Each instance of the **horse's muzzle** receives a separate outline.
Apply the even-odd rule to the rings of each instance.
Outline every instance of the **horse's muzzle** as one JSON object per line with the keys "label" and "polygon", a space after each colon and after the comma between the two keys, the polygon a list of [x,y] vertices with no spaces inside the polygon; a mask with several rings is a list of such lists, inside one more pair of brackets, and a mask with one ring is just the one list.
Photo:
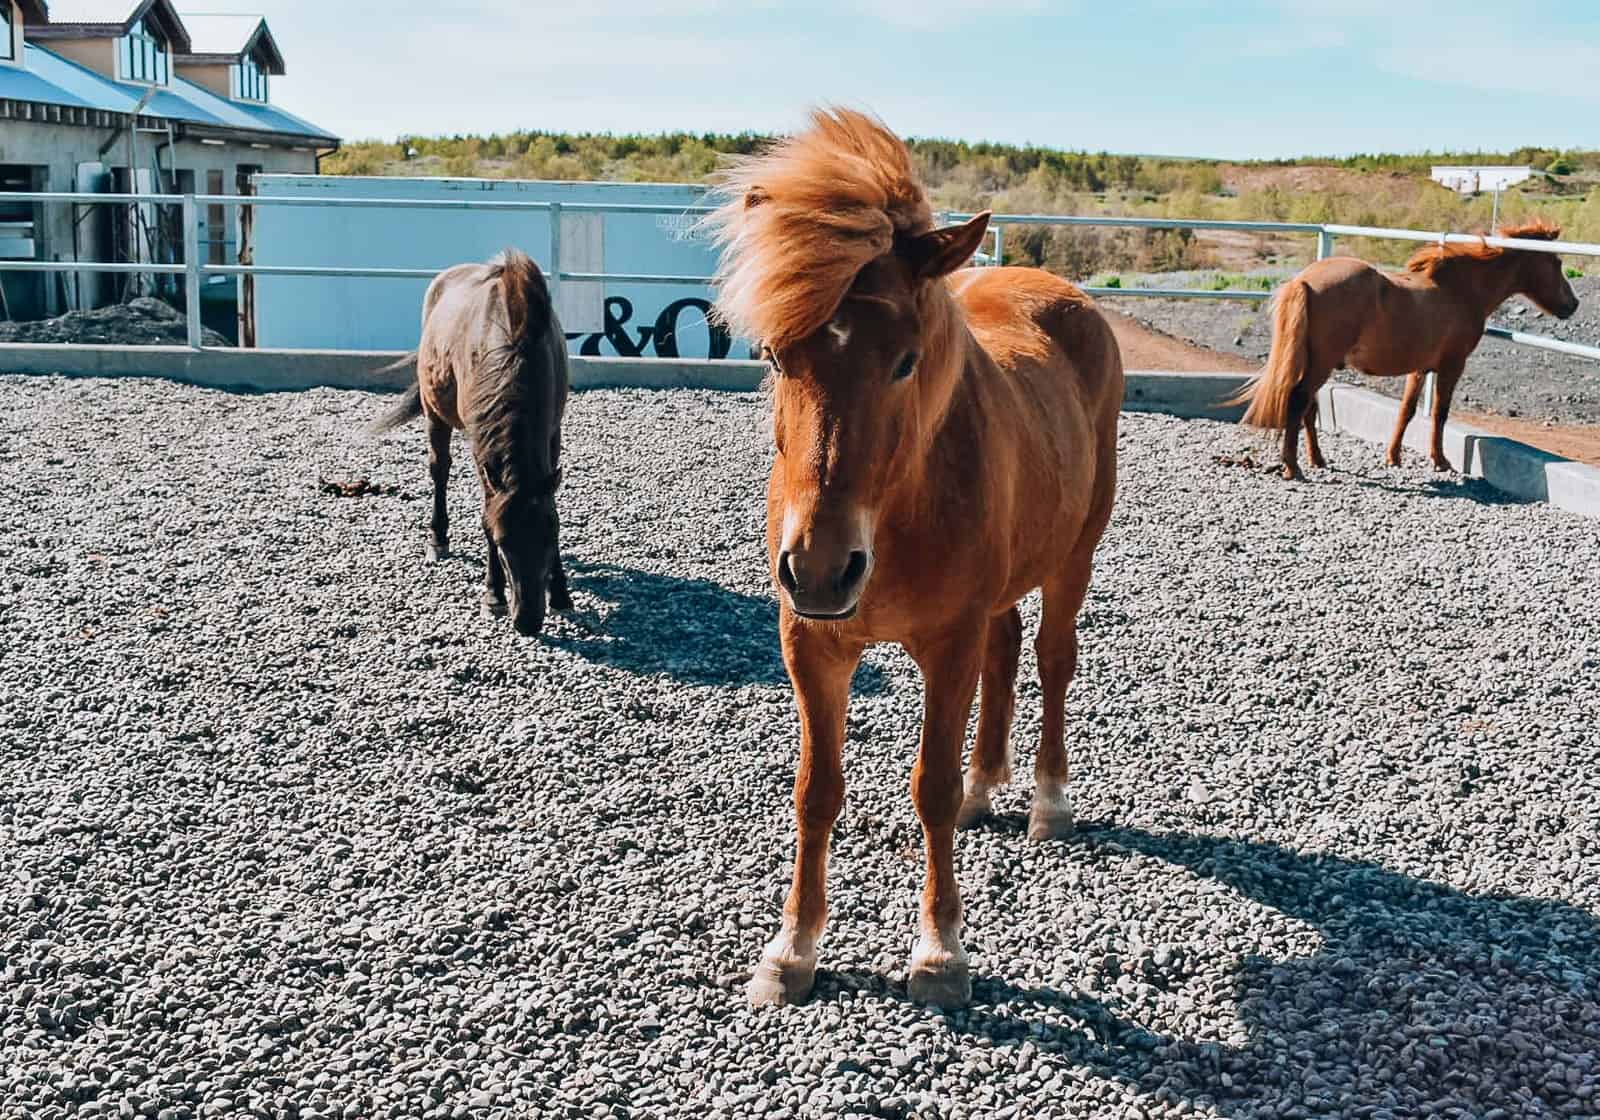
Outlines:
{"label": "horse's muzzle", "polygon": [[854,616],[874,565],[870,553],[856,548],[840,559],[825,558],[808,551],[782,551],[777,562],[778,581],[794,613],[812,620],[841,621]]}

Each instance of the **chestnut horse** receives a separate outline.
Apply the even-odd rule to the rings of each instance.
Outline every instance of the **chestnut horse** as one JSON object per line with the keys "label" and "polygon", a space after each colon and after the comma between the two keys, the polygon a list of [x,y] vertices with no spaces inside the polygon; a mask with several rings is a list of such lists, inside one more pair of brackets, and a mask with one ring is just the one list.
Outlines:
{"label": "chestnut horse", "polygon": [[551,608],[568,611],[572,606],[559,550],[559,521],[555,498],[560,481],[561,429],[569,383],[564,336],[539,267],[521,251],[509,250],[488,264],[460,264],[435,277],[424,298],[422,339],[416,357],[418,381],[374,426],[388,431],[419,416],[427,417],[434,507],[426,546],[429,559],[444,559],[449,553],[446,497],[453,431],[464,430],[472,445],[484,500],[482,523],[487,549],[484,609],[495,615],[509,610],[518,633],[538,634],[545,618],[547,589]]}
{"label": "chestnut horse", "polygon": [[[1453,395],[1466,361],[1481,340],[1488,316],[1512,294],[1524,293],[1544,310],[1565,320],[1575,313],[1579,302],[1555,253],[1492,247],[1486,243],[1429,245],[1412,256],[1404,273],[1390,275],[1358,259],[1339,257],[1315,262],[1287,283],[1275,296],[1274,343],[1266,366],[1231,403],[1249,402],[1244,423],[1283,431],[1282,460],[1285,478],[1302,478],[1297,457],[1298,429],[1304,424],[1312,465],[1326,466],[1316,438],[1316,394],[1335,369],[1347,366],[1374,376],[1408,376],[1397,425],[1388,449],[1387,463],[1397,467],[1404,433],[1415,413],[1425,373],[1437,375],[1430,451],[1435,469],[1451,470],[1441,442]],[[1501,229],[1501,237],[1534,240],[1558,240],[1561,229],[1541,222]]]}
{"label": "chestnut horse", "polygon": [[[926,687],[921,739],[910,790],[925,836],[926,879],[908,989],[915,1000],[949,1006],[964,1004],[972,992],[954,860],[954,832],[988,812],[991,792],[1011,779],[1010,731],[1022,631],[1018,601],[1042,587],[1043,619],[1036,643],[1045,706],[1029,832],[1034,840],[1060,836],[1072,828],[1064,734],[1065,696],[1077,662],[1076,620],[1089,586],[1092,556],[1112,512],[1123,375],[1119,349],[1106,320],[1077,288],[1043,271],[1002,267],[960,272],[985,236],[987,213],[960,227],[937,229],[905,145],[874,118],[849,110],[814,111],[807,129],[734,166],[722,179],[724,205],[708,220],[723,243],[718,311],[734,333],[763,341],[771,367],[776,455],[767,490],[767,533],[771,572],[780,593],[781,648],[800,708],[800,756],[795,786],[798,850],[780,930],[766,949],[747,990],[753,1004],[796,1003],[810,994],[825,917],[829,834],[844,800],[842,755],[852,674],[869,644],[898,641],[919,665]],[[980,677],[983,684],[978,736],[963,795],[961,747]]]}

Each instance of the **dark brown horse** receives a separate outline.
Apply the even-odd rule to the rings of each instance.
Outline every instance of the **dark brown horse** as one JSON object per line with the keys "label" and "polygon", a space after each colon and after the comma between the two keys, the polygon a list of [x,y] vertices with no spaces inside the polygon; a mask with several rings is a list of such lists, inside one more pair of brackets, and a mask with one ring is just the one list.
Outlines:
{"label": "dark brown horse", "polygon": [[[961,227],[937,229],[903,143],[871,117],[843,110],[815,113],[807,130],[738,165],[724,180],[727,202],[711,220],[725,246],[718,306],[734,333],[764,340],[772,366],[776,455],[768,490],[767,532],[772,576],[781,591],[780,639],[800,711],[800,758],[795,787],[798,850],[781,929],[767,947],[748,989],[755,1004],[797,1002],[810,994],[825,917],[828,839],[844,798],[843,749],[851,679],[867,645],[899,642],[920,666],[926,687],[922,734],[910,792],[924,829],[927,872],[909,982],[912,998],[951,1007],[971,998],[954,859],[954,831],[988,813],[991,792],[1011,778],[1010,734],[1022,628],[1017,602],[1042,587],[1043,619],[1036,643],[1045,704],[1029,836],[1058,837],[1072,828],[1064,734],[1065,696],[1078,659],[1076,621],[1090,582],[1092,555],[1112,512],[1123,375],[1120,352],[1107,322],[1080,290],[1042,270],[993,268],[960,272],[984,237],[987,213]],[[978,735],[963,797],[962,740],[980,677],[983,685]]]}
{"label": "dark brown horse", "polygon": [[559,521],[555,497],[561,478],[561,427],[569,385],[564,337],[539,267],[523,253],[510,249],[494,262],[454,266],[433,280],[424,300],[422,340],[416,358],[418,381],[375,425],[380,430],[392,429],[420,415],[428,419],[433,509],[426,548],[430,560],[449,555],[446,495],[454,430],[465,430],[472,446],[484,497],[482,525],[487,547],[487,582],[482,601],[490,613],[510,612],[517,631],[536,635],[544,622],[547,588],[551,608],[565,611],[572,606],[559,550]]}
{"label": "dark brown horse", "polygon": [[[1579,300],[1565,277],[1558,254],[1496,247],[1484,244],[1435,244],[1413,254],[1404,273],[1391,275],[1355,258],[1329,258],[1309,266],[1277,292],[1273,347],[1266,367],[1232,403],[1249,402],[1244,423],[1283,431],[1282,459],[1285,478],[1301,478],[1297,457],[1297,434],[1303,424],[1313,466],[1326,466],[1316,438],[1316,394],[1335,369],[1349,367],[1373,376],[1408,376],[1397,426],[1388,449],[1388,464],[1398,466],[1404,433],[1415,413],[1425,373],[1434,372],[1437,378],[1430,451],[1436,469],[1450,470],[1442,440],[1453,394],[1466,362],[1482,338],[1488,316],[1512,294],[1525,294],[1546,311],[1564,319],[1576,312]],[[1502,229],[1500,237],[1535,240],[1558,240],[1561,229],[1540,222]]]}

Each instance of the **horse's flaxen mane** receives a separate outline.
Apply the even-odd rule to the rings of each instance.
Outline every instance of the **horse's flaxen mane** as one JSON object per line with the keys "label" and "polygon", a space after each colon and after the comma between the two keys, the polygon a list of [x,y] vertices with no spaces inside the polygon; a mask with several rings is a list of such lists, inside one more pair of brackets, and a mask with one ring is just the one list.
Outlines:
{"label": "horse's flaxen mane", "polygon": [[[1433,244],[1417,251],[1408,261],[1406,267],[1409,272],[1432,276],[1449,263],[1459,260],[1488,261],[1502,256],[1506,250],[1480,242],[1476,244],[1467,243]],[[1537,219],[1514,226],[1501,227],[1496,236],[1507,238],[1551,241],[1560,239],[1561,227]]]}
{"label": "horse's flaxen mane", "polygon": [[892,250],[896,235],[932,230],[932,213],[903,142],[874,117],[848,109],[814,110],[806,130],[778,142],[760,154],[740,160],[719,177],[716,193],[723,203],[705,222],[724,249],[718,274],[718,315],[735,334],[778,346],[806,337],[830,320],[861,268]]}

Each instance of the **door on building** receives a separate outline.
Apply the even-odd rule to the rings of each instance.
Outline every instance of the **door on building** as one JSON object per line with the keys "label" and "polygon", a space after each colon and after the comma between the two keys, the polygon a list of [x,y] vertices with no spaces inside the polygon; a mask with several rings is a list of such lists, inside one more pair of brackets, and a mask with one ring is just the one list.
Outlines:
{"label": "door on building", "polygon": [[[248,275],[240,277],[238,304],[238,338],[240,347],[253,348],[257,345],[255,305],[255,277]],[[240,205],[238,225],[238,258],[241,265],[253,264],[253,207]],[[242,196],[252,196],[256,193],[254,179],[263,169],[261,165],[239,164],[236,170],[237,193]]]}

